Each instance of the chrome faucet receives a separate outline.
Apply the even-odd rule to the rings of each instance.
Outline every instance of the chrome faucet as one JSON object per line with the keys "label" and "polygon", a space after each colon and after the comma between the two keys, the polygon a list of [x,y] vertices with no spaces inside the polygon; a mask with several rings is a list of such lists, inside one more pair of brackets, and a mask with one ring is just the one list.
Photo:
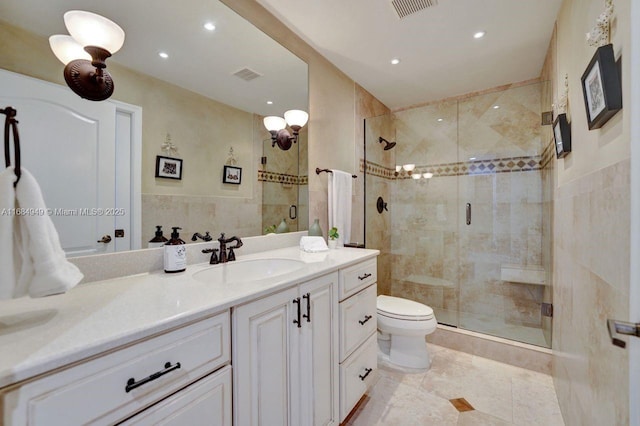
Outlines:
{"label": "chrome faucet", "polygon": [[[214,264],[225,263],[229,261],[234,261],[236,260],[234,251],[233,250],[241,247],[243,244],[240,238],[235,236],[230,238],[226,239],[224,233],[223,232],[218,240],[220,245],[219,249],[217,248],[206,249],[202,250],[202,253],[211,253],[210,264]],[[235,241],[236,241],[236,245],[229,248],[228,254],[226,244]],[[220,254],[218,258],[218,251]]]}

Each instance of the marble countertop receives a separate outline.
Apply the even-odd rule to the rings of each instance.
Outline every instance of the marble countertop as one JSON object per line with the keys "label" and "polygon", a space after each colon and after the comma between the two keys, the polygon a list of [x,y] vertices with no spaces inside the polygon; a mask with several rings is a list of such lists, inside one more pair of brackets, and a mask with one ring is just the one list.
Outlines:
{"label": "marble countertop", "polygon": [[378,250],[342,248],[322,253],[304,253],[297,246],[237,257],[237,261],[264,258],[282,258],[299,260],[305,263],[304,267],[293,272],[253,282],[236,284],[203,283],[193,278],[193,274],[212,266],[208,264],[190,265],[184,273],[168,274],[161,271],[83,284],[65,294],[35,299],[24,297],[19,299],[0,301],[0,388],[29,378],[154,334],[168,330],[246,302],[378,255]]}

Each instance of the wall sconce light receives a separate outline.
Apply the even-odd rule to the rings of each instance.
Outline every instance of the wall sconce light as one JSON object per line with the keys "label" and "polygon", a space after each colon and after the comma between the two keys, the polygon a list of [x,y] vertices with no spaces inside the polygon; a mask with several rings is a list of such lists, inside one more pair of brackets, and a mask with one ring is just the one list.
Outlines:
{"label": "wall sconce light", "polygon": [[415,164],[406,164],[401,167],[406,171],[410,177],[412,174],[412,172],[415,168]]}
{"label": "wall sconce light", "polygon": [[54,35],[49,38],[50,47],[58,59],[65,65],[64,76],[67,85],[77,94],[83,98],[94,101],[101,101],[110,97],[114,89],[114,83],[109,73],[105,70],[106,66],[105,61],[122,47],[125,38],[125,34],[121,27],[105,17],[86,11],[74,10],[64,13],[65,26],[71,35]]}
{"label": "wall sconce light", "polygon": [[[284,113],[284,118],[276,116],[269,116],[264,118],[263,122],[267,130],[270,132],[272,141],[272,148],[277,144],[279,148],[286,151],[290,149],[292,144],[297,142],[299,131],[308,121],[308,113],[301,110],[289,110]],[[293,131],[293,137],[286,129],[287,123]]]}

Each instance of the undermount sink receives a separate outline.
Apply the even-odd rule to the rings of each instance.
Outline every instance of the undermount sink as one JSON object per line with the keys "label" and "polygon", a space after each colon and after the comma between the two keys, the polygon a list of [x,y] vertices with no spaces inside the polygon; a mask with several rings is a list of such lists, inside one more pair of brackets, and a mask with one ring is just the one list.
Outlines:
{"label": "undermount sink", "polygon": [[193,278],[201,282],[208,283],[244,283],[266,279],[290,273],[304,267],[305,263],[301,261],[290,259],[273,258],[271,259],[259,259],[229,262],[224,264],[213,266],[193,274]]}

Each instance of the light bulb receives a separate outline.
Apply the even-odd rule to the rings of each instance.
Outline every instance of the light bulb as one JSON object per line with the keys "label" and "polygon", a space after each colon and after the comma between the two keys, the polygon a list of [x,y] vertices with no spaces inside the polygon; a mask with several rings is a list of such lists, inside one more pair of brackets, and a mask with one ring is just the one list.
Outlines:
{"label": "light bulb", "polygon": [[396,165],[395,167],[395,171],[399,173],[402,170],[402,166],[400,165]]}
{"label": "light bulb", "polygon": [[433,173],[429,173],[429,172],[427,173],[423,173],[422,177],[423,176],[426,179],[431,179],[433,177]]}
{"label": "light bulb", "polygon": [[413,171],[415,168],[415,164],[406,164],[402,166],[403,169],[408,172]]}
{"label": "light bulb", "polygon": [[416,173],[411,175],[412,179],[416,180],[420,179],[422,175],[420,173]]}

